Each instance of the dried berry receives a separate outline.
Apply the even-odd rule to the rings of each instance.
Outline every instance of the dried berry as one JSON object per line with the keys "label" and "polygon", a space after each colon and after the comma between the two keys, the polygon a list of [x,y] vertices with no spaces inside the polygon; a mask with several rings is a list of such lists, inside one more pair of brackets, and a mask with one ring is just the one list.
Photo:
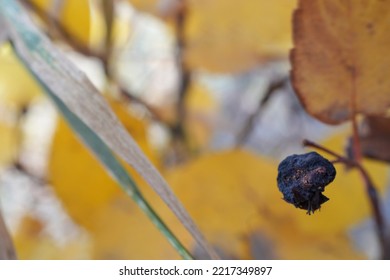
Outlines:
{"label": "dried berry", "polygon": [[308,214],[314,213],[324,203],[329,200],[327,197],[322,194],[326,185],[333,181],[336,175],[336,171],[332,163],[317,153],[315,151],[300,155],[293,155],[289,156],[281,162],[278,168],[278,174],[277,181],[279,190],[283,193],[285,201],[294,205],[298,208],[306,209]]}

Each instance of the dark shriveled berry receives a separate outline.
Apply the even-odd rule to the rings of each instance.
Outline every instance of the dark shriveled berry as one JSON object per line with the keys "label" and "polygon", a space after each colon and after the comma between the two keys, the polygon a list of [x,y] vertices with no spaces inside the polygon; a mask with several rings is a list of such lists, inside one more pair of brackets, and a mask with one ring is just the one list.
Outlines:
{"label": "dark shriveled berry", "polygon": [[315,151],[300,155],[293,155],[289,156],[281,162],[278,168],[278,174],[277,181],[279,190],[283,193],[285,201],[294,205],[298,208],[307,210],[307,215],[313,213],[320,208],[322,204],[329,200],[327,197],[322,194],[322,193],[327,185],[335,179],[336,171],[332,163],[317,153]]}

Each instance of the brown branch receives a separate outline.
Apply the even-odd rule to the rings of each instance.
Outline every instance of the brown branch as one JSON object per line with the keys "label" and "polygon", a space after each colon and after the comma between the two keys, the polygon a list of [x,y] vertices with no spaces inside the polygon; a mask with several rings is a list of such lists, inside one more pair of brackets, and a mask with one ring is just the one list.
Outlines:
{"label": "brown branch", "polygon": [[4,221],[2,216],[1,209],[0,210],[0,260],[13,260],[17,259],[17,255],[10,235],[7,229]]}
{"label": "brown branch", "polygon": [[129,100],[130,101],[137,103],[141,105],[150,113],[150,117],[154,120],[163,123],[165,123],[164,119],[156,109],[148,104],[140,98],[134,95],[129,93],[127,90],[122,87],[119,86],[118,89],[122,97]]}
{"label": "brown branch", "polygon": [[381,257],[382,259],[386,257],[386,250],[387,246],[386,235],[386,226],[385,224],[378,192],[372,180],[367,171],[359,161],[345,157],[330,150],[329,149],[318,144],[305,139],[302,144],[307,147],[311,147],[322,151],[336,157],[336,162],[345,164],[347,167],[359,169],[358,170],[364,182],[365,187],[367,195],[369,199],[371,206],[372,213],[375,221],[376,226],[376,230],[378,239],[381,246]]}

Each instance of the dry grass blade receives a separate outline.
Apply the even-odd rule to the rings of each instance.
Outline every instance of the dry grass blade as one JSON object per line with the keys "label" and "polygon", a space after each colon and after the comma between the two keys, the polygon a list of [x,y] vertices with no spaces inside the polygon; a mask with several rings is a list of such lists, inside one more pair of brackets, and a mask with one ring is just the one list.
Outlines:
{"label": "dry grass blade", "polygon": [[0,260],[8,260],[17,259],[16,253],[13,245],[12,240],[6,228],[2,215],[0,210]]}
{"label": "dry grass blade", "polygon": [[213,250],[207,243],[187,212],[157,170],[144,155],[136,143],[118,120],[102,96],[91,83],[86,76],[64,57],[38,29],[31,20],[19,1],[9,0],[0,0],[0,11],[3,16],[11,39],[18,53],[36,76],[77,116],[89,127],[119,156],[132,166],[158,194],[176,215],[198,243],[213,258],[217,257]]}

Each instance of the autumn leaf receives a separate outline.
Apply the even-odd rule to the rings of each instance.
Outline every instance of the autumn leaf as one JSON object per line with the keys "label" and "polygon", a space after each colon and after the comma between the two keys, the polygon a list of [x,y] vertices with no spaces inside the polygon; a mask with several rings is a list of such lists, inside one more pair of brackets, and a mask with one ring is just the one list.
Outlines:
{"label": "autumn leaf", "polygon": [[[107,173],[99,163],[79,141],[67,125],[64,120],[60,119],[53,141],[52,152],[50,160],[50,180],[57,195],[68,213],[75,222],[87,230],[92,240],[91,257],[95,259],[125,259],[180,258],[177,253],[137,206]],[[111,100],[111,107],[148,157],[157,166],[159,165],[156,156],[147,141],[145,123],[131,115],[126,108],[126,104]],[[128,169],[138,186],[144,185],[139,175]],[[144,187],[143,192],[152,195],[149,189]]]}
{"label": "autumn leaf", "polygon": [[[62,6],[59,7],[59,19],[61,23],[69,34],[85,44],[88,45],[90,41],[91,23],[91,19],[90,2],[87,0],[70,0],[66,1],[62,1]],[[52,13],[53,6],[53,1],[49,0],[31,0],[32,4],[33,4],[42,11],[46,13]]]}
{"label": "autumn leaf", "polygon": [[0,167],[3,167],[13,162],[17,157],[22,139],[21,138],[21,133],[17,123],[17,119],[20,112],[33,101],[39,100],[42,96],[41,90],[36,82],[26,72],[22,65],[17,59],[11,49],[10,44],[5,44],[0,47]]}
{"label": "autumn leaf", "polygon": [[19,149],[20,133],[16,125],[5,123],[0,120],[0,168],[8,165],[14,162],[17,156]]}
{"label": "autumn leaf", "polygon": [[388,1],[373,1],[369,0],[357,1],[329,0],[299,0],[299,8],[295,11],[293,23],[294,35],[294,48],[291,53],[293,85],[306,110],[312,115],[324,122],[331,124],[336,124],[350,119],[354,113],[373,114],[384,114],[390,106],[389,81],[387,74],[390,69],[390,59],[388,55],[388,51],[390,44],[390,31],[388,33],[390,4]]}
{"label": "autumn leaf", "polygon": [[185,29],[186,45],[186,61],[190,68],[198,68],[216,72],[237,72],[247,70],[268,59],[286,57],[288,50],[291,46],[291,22],[291,12],[296,5],[296,1],[288,0],[275,0],[247,1],[243,4],[233,0],[197,0],[188,2],[188,12]]}
{"label": "autumn leaf", "polygon": [[[348,199],[352,209],[360,208],[361,204],[367,205],[363,190],[354,185],[352,192],[357,194],[351,196],[350,189],[340,192],[340,188],[344,188],[344,181],[332,184],[328,187],[335,190],[329,196],[331,200],[322,208],[320,213],[310,216],[284,202],[276,184],[277,169],[275,163],[246,151],[235,150],[205,155],[181,167],[171,170],[168,174],[167,179],[207,237],[222,254],[231,258],[249,259],[259,255],[258,248],[259,242],[263,244],[262,258],[301,259],[361,258],[364,256],[355,251],[346,234],[347,229],[364,217],[368,216],[369,210],[366,206],[354,216],[341,214],[345,207],[340,201]],[[386,176],[384,170],[380,170],[382,177]]]}
{"label": "autumn leaf", "polygon": [[[79,223],[88,228],[88,223],[93,221],[90,217],[99,207],[119,194],[124,193],[111,178],[102,169],[99,164],[83,145],[81,144],[63,119],[60,118],[53,141],[50,169],[50,177],[55,189],[59,196],[65,199],[72,197],[65,205],[70,215]],[[111,100],[111,106],[126,128],[132,135],[143,150],[152,161],[156,163],[156,158],[153,153],[146,140],[146,135],[145,126],[142,121],[138,120],[130,115],[127,111],[125,105],[119,102]],[[76,181],[83,178],[93,170],[100,170],[93,173],[104,173],[99,176],[92,176],[87,184],[81,183]],[[83,205],[84,211],[79,211],[79,205]],[[65,163],[70,164],[68,169],[63,167]],[[92,186],[95,186],[93,196],[91,196]],[[77,186],[77,190],[73,189],[69,186]],[[88,169],[82,168],[88,165]],[[82,216],[85,212],[87,216]],[[139,182],[139,175],[137,177]]]}
{"label": "autumn leaf", "polygon": [[26,215],[22,219],[16,233],[13,237],[16,249],[18,253],[18,257],[23,260],[31,260],[38,259],[36,260],[49,259],[90,259],[90,249],[91,245],[87,237],[83,236],[78,238],[79,239],[69,241],[66,245],[59,244],[49,236],[45,231],[44,226],[41,221],[32,216]]}
{"label": "autumn leaf", "polygon": [[212,135],[213,128],[213,124],[216,118],[217,102],[206,88],[198,83],[192,82],[190,87],[188,90],[188,94],[185,103],[187,114],[185,121],[186,133],[191,146],[194,150],[198,150],[207,147],[208,144]]}
{"label": "autumn leaf", "polygon": [[43,96],[40,88],[38,84],[28,73],[13,52],[9,44],[0,45],[0,104],[16,109],[20,109],[24,106],[26,106],[35,99]]}

